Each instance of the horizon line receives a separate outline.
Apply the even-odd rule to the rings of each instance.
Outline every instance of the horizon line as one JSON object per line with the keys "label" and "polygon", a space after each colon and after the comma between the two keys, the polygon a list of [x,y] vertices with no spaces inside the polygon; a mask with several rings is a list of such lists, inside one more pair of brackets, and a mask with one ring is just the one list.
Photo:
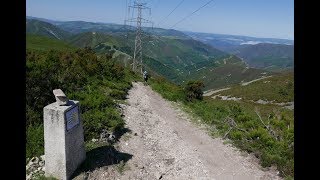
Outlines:
{"label": "horizon line", "polygon": [[[242,36],[254,38],[268,39],[272,39],[287,40],[294,41],[294,38],[287,38],[269,37],[261,37],[248,35],[232,34],[217,33],[211,32],[203,32],[187,30],[183,30],[173,29],[174,30],[184,32],[202,33],[209,34],[225,35],[238,36]],[[59,20],[40,17],[32,16],[26,14],[26,17],[37,18],[44,19],[52,21],[68,22],[75,21],[79,21],[95,23],[99,23],[112,24],[121,25],[120,23],[112,22],[104,22],[94,21],[76,20]],[[155,28],[165,29],[170,30],[170,28],[154,27]]]}

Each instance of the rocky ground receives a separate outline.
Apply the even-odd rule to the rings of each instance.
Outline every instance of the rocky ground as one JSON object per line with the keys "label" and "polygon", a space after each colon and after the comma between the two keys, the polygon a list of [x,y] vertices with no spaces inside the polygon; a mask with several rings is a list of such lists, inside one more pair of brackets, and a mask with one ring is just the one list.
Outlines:
{"label": "rocky ground", "polygon": [[43,155],[39,157],[34,157],[29,160],[26,166],[26,178],[27,180],[32,179],[34,179],[42,175],[44,175],[45,167],[44,168],[45,162],[45,156]]}

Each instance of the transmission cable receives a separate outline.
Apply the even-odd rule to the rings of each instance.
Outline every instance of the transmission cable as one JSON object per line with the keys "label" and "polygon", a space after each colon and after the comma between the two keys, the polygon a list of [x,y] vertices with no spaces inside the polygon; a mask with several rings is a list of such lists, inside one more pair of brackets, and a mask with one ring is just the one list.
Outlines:
{"label": "transmission cable", "polygon": [[184,0],[180,1],[180,2],[169,14],[158,23],[158,28],[159,26],[159,25],[173,13],[185,0]]}
{"label": "transmission cable", "polygon": [[171,25],[170,29],[174,27],[178,24],[180,23],[191,16],[195,13],[209,4],[214,0],[211,0],[209,1],[205,4],[190,14],[179,21],[172,26]]}

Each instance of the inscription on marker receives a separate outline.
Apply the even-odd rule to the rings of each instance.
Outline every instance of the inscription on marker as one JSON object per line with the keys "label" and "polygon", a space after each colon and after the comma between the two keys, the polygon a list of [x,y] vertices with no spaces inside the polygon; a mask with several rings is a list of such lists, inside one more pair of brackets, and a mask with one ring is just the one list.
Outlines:
{"label": "inscription on marker", "polygon": [[75,126],[79,124],[79,115],[78,106],[75,106],[75,107],[66,112],[67,129],[68,130],[72,129]]}

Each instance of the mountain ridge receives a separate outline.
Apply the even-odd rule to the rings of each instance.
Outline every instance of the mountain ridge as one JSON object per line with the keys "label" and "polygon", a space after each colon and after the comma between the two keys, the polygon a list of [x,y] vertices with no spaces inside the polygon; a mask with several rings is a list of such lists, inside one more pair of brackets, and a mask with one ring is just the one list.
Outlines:
{"label": "mountain ridge", "polygon": [[[143,50],[144,48],[143,56],[146,68],[153,71],[157,74],[164,76],[174,83],[181,84],[189,80],[200,79],[204,81],[207,87],[205,88],[212,88],[222,86],[231,83],[238,83],[244,80],[250,80],[260,77],[264,70],[252,70],[248,68],[244,61],[235,56],[230,56],[230,54],[222,51],[200,41],[195,40],[182,35],[174,35],[175,31],[168,30],[168,34],[164,28],[160,34],[164,35],[144,34],[142,38],[144,39]],[[132,58],[127,57],[132,56],[134,49],[134,40],[135,34],[131,32],[117,34],[103,31],[91,31],[83,32],[75,30],[76,31],[68,31],[71,35],[64,40],[70,44],[70,45],[82,48],[88,46],[92,48],[101,55],[106,53],[123,52],[129,56],[121,56],[117,59],[126,65],[131,64]],[[97,25],[94,23],[84,22],[89,25]],[[45,35],[52,37],[47,34],[38,33],[41,35]]]}

